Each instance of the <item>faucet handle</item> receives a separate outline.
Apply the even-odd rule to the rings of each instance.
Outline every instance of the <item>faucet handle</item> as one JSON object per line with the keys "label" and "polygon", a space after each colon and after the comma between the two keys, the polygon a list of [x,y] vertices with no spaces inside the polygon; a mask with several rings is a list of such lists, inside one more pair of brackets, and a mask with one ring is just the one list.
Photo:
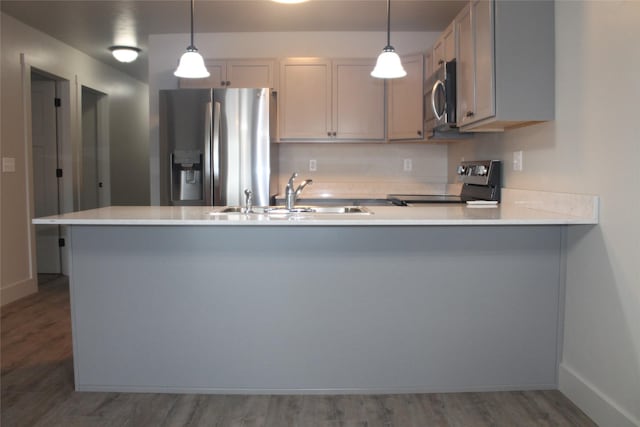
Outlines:
{"label": "faucet handle", "polygon": [[298,173],[297,172],[293,172],[293,173],[289,179],[288,181],[287,188],[293,190],[293,183],[295,179],[298,175]]}

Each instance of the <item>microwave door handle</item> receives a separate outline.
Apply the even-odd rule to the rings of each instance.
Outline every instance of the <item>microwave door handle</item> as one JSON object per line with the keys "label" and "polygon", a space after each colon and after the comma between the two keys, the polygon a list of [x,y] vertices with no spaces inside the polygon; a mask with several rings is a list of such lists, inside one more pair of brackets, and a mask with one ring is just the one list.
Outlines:
{"label": "microwave door handle", "polygon": [[438,87],[440,86],[444,89],[444,84],[441,80],[437,80],[434,84],[431,93],[431,104],[436,120],[441,120],[444,115],[445,114],[439,115],[441,114],[438,114],[437,108],[435,104],[435,98]]}

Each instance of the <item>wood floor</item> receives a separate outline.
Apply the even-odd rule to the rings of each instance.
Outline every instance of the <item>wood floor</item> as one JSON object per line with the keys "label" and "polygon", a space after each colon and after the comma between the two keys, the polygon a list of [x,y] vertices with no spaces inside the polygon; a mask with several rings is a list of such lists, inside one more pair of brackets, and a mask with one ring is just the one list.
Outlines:
{"label": "wood floor", "polygon": [[120,393],[76,393],[73,388],[73,377],[68,284],[65,277],[41,277],[41,292],[1,308],[1,423],[2,427],[25,426],[245,426],[382,426],[386,427],[439,426],[595,426],[591,420],[558,391],[376,395],[301,396],[277,395],[257,395],[253,396]]}

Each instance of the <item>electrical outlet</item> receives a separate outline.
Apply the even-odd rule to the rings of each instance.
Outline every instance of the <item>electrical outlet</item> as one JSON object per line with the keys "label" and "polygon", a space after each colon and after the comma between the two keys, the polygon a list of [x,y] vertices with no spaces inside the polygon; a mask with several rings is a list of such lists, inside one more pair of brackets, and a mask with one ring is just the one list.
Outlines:
{"label": "electrical outlet", "polygon": [[310,172],[314,172],[317,171],[317,161],[314,159],[310,159],[309,162],[309,170]]}
{"label": "electrical outlet", "polygon": [[403,171],[408,172],[412,171],[412,159],[410,158],[408,158],[403,160]]}
{"label": "electrical outlet", "polygon": [[520,151],[515,151],[513,154],[513,170],[516,171],[523,171],[523,153],[520,149]]}
{"label": "electrical outlet", "polygon": [[15,172],[16,168],[15,158],[11,157],[3,157],[2,160],[2,172],[8,172],[10,173]]}

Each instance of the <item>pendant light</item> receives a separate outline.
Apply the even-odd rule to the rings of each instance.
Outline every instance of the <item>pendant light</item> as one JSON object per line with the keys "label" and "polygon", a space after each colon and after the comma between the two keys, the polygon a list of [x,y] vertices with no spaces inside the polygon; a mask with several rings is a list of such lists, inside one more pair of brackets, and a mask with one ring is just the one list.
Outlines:
{"label": "pendant light", "polygon": [[387,0],[387,44],[378,58],[374,69],[371,73],[371,76],[376,78],[389,79],[405,77],[407,74],[402,65],[400,58],[393,47],[390,43],[390,0]]}
{"label": "pendant light", "polygon": [[190,44],[180,59],[179,64],[174,73],[175,76],[183,78],[203,78],[211,76],[206,68],[204,61],[194,44],[194,0],[191,0],[191,23]]}

